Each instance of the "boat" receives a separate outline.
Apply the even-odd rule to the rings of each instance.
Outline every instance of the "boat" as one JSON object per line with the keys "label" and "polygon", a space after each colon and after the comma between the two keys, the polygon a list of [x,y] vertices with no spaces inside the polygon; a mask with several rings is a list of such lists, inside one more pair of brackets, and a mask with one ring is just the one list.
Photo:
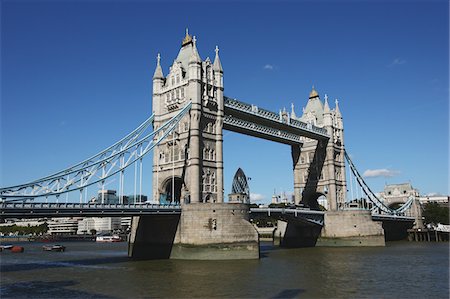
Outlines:
{"label": "boat", "polygon": [[9,245],[10,244],[6,245],[0,245],[0,251],[7,250],[11,250],[13,246],[14,245]]}
{"label": "boat", "polygon": [[121,242],[123,241],[121,237],[117,235],[100,235],[96,237],[96,242]]}
{"label": "boat", "polygon": [[53,251],[64,252],[65,250],[65,246],[61,245],[44,245],[43,248],[44,251]]}
{"label": "boat", "polygon": [[12,246],[11,248],[11,252],[16,253],[23,253],[24,251],[24,247],[20,246]]}

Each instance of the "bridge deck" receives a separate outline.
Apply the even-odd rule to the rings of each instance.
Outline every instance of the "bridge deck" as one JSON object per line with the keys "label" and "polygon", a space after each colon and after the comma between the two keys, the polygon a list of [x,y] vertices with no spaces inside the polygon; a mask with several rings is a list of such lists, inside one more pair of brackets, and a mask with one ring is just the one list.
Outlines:
{"label": "bridge deck", "polygon": [[287,144],[302,144],[301,137],[306,137],[317,140],[328,140],[329,136],[326,130],[300,121],[296,119],[288,118],[284,119],[283,117],[276,113],[260,108],[256,106],[241,102],[235,99],[224,97],[224,129],[252,136]]}
{"label": "bridge deck", "polygon": [[179,206],[144,204],[90,204],[68,203],[2,203],[0,206],[0,214],[2,218],[28,218],[51,217],[124,217],[144,215],[168,215],[181,214],[181,207]]}

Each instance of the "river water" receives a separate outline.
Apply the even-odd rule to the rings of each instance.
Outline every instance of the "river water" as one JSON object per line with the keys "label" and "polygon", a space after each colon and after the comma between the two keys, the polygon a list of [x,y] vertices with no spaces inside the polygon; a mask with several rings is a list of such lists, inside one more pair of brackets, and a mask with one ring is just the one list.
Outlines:
{"label": "river water", "polygon": [[25,253],[13,253],[6,251],[0,253],[1,286],[0,298],[184,298],[188,297],[217,298],[449,298],[449,243],[388,242],[386,247],[360,248],[349,247],[339,248],[317,248],[281,249],[266,243],[261,245],[261,260],[221,261],[192,261],[170,260],[134,261],[127,259],[127,243],[66,242],[67,251],[63,252],[42,252],[42,243],[22,243],[25,248]]}

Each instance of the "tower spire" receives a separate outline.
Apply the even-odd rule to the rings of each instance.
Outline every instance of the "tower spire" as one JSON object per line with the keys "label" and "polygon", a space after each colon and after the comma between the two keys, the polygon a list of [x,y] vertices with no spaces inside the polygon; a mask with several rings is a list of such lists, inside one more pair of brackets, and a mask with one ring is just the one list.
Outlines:
{"label": "tower spire", "polygon": [[163,79],[164,77],[162,69],[160,64],[160,60],[161,58],[160,53],[158,53],[157,58],[157,64],[153,77],[153,79]]}
{"label": "tower spire", "polygon": [[342,117],[339,107],[339,103],[338,99],[335,99],[335,104],[336,116],[341,117]]}
{"label": "tower spire", "polygon": [[193,36],[192,41],[192,54],[190,58],[189,63],[194,62],[199,63],[201,62],[201,58],[198,52],[196,45],[196,40],[197,42],[196,36]]}
{"label": "tower spire", "polygon": [[189,34],[188,28],[186,28],[186,34],[183,40],[182,41],[182,47],[184,47],[184,46],[189,44],[192,43],[193,39],[192,41],[192,36],[190,35]]}
{"label": "tower spire", "polygon": [[309,99],[315,98],[319,96],[317,91],[315,89],[314,84],[312,87],[311,93],[310,91]]}
{"label": "tower spire", "polygon": [[294,107],[294,103],[291,103],[291,118],[293,118],[293,119],[297,118],[295,112]]}
{"label": "tower spire", "polygon": [[324,108],[324,113],[330,113],[331,110],[330,109],[328,102],[328,98],[327,94],[325,94],[324,99],[325,99]]}
{"label": "tower spire", "polygon": [[216,53],[215,58],[213,65],[213,67],[214,71],[218,71],[223,72],[223,71],[219,56],[219,49],[217,45],[216,44],[215,53]]}

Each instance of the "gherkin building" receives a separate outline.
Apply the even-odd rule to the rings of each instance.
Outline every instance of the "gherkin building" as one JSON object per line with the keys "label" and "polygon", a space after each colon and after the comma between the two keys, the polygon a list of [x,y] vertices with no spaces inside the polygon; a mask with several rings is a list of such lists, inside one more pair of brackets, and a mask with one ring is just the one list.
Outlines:
{"label": "gherkin building", "polygon": [[240,168],[236,171],[232,184],[232,193],[237,194],[241,194],[245,195],[248,200],[250,197],[248,182],[247,178],[245,174],[241,168]]}

